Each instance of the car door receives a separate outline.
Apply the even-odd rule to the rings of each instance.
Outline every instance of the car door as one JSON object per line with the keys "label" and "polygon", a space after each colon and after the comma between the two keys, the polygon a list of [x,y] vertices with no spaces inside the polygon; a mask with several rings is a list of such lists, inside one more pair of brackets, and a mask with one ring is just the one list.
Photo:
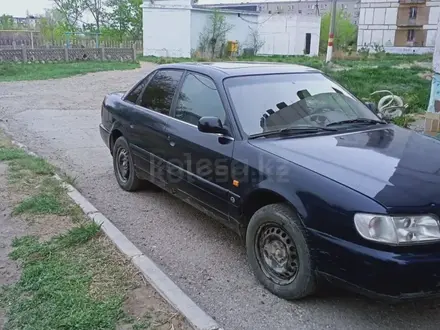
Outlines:
{"label": "car door", "polygon": [[185,200],[189,199],[205,212],[210,213],[216,217],[228,221],[229,190],[231,186],[230,168],[234,145],[234,138],[200,132],[197,126],[198,120],[203,116],[212,116],[220,118],[223,124],[227,126],[227,115],[214,81],[209,77],[193,72],[187,71],[176,99],[172,118],[167,127],[169,145],[168,160],[170,164],[168,175],[170,181]]}
{"label": "car door", "polygon": [[153,71],[143,79],[130,90],[126,94],[123,98],[123,106],[125,111],[120,113],[123,115],[118,120],[124,128],[124,134],[126,138],[131,146],[139,146],[141,143],[140,129],[139,131],[129,127],[134,121],[138,120],[141,115],[140,113],[141,109],[139,109],[138,105],[138,101],[140,98],[148,83],[153,77],[157,71]]}
{"label": "car door", "polygon": [[140,175],[160,185],[166,184],[164,173],[164,164],[165,152],[168,146],[167,129],[171,107],[179,82],[183,75],[183,71],[179,70],[171,70],[166,69],[156,71],[137,100],[129,125],[130,129],[131,143],[131,148],[133,152],[135,165]]}

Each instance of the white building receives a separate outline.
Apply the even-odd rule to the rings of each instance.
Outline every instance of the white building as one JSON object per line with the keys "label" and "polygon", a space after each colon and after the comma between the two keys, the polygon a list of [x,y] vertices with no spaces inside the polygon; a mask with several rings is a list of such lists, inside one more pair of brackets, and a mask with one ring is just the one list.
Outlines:
{"label": "white building", "polygon": [[[288,15],[284,14],[270,15],[253,12],[226,10],[220,10],[226,21],[232,28],[227,32],[226,41],[238,41],[240,49],[252,47],[251,34],[256,30],[263,44],[258,54],[267,55],[303,55],[307,48],[309,55],[317,55],[319,50],[320,16]],[[199,48],[200,36],[210,25],[210,19],[214,10],[193,5],[191,0],[145,0],[143,6],[143,34],[144,56],[189,57]]]}
{"label": "white building", "polygon": [[383,46],[387,52],[398,53],[422,53],[433,52],[437,27],[440,15],[440,1],[420,0],[361,0],[361,6],[359,19],[358,40],[358,49],[362,47],[374,47],[374,45]]}

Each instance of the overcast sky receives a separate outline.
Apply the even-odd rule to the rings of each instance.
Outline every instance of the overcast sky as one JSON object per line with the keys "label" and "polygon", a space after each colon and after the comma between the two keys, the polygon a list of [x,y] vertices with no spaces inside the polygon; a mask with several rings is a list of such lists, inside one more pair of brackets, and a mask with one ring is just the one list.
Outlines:
{"label": "overcast sky", "polygon": [[25,16],[27,9],[30,14],[43,14],[45,8],[49,8],[53,5],[51,0],[0,0],[1,5],[0,6],[0,15],[6,14],[16,16]]}

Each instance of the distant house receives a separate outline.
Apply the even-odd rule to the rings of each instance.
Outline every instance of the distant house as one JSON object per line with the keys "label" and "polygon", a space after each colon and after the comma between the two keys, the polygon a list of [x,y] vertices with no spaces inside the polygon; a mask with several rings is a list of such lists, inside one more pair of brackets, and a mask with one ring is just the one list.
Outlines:
{"label": "distant house", "polygon": [[14,23],[14,25],[21,27],[21,28],[31,30],[36,28],[37,23],[40,19],[40,18],[35,16],[29,15],[31,16],[23,17],[13,17]]}
{"label": "distant house", "polygon": [[369,0],[361,0],[361,6],[359,19],[358,38],[358,49],[362,47],[370,47],[374,48],[375,45],[383,46],[386,51],[396,53],[422,53],[433,52],[435,43],[435,38],[437,31],[437,26],[440,16],[440,2],[427,0],[389,0],[385,1]]}

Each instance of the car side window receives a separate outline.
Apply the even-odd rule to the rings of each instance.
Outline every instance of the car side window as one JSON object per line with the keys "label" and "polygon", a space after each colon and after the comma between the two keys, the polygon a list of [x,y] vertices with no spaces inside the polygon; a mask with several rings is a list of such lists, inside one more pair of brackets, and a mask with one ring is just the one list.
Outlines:
{"label": "car side window", "polygon": [[144,89],[146,85],[151,78],[154,74],[154,72],[148,75],[137,84],[136,87],[131,90],[129,94],[125,97],[125,101],[132,103],[136,103],[140,95]]}
{"label": "car side window", "polygon": [[139,105],[154,111],[159,112],[163,114],[169,115],[173,98],[180,80],[182,76],[183,72],[176,70],[159,70],[155,75],[148,84],[141,98]]}
{"label": "car side window", "polygon": [[178,119],[194,125],[197,125],[200,118],[204,116],[212,116],[220,118],[223,124],[225,124],[226,115],[220,96],[214,83],[210,78],[196,73],[188,73],[186,76],[179,94],[179,96],[176,107],[176,112],[175,117]]}

